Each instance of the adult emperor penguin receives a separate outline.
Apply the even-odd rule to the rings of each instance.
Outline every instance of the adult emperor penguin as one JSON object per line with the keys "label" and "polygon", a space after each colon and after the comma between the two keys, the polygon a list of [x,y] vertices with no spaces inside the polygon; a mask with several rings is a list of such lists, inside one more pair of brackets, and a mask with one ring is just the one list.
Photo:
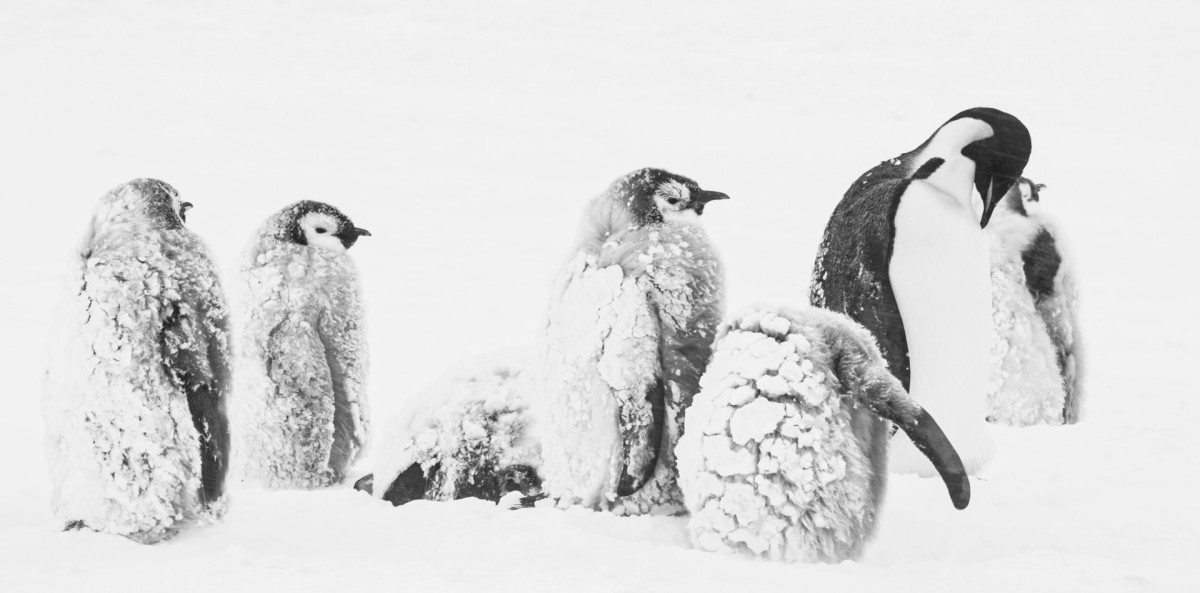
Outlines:
{"label": "adult emperor penguin", "polygon": [[361,236],[370,236],[332,205],[313,201],[299,201],[271,216],[251,243],[242,269],[245,297],[239,320],[239,389],[235,399],[236,457],[247,476],[271,488],[321,488],[341,482],[368,442],[369,424],[364,386],[367,356],[357,274],[347,252]]}
{"label": "adult emperor penguin", "polygon": [[577,504],[631,514],[682,511],[674,454],[685,412],[697,390],[723,309],[722,269],[717,256],[698,219],[711,201],[729,198],[725,194],[701,189],[695,181],[660,169],[646,168],[629,173],[613,182],[607,191],[591,200],[586,209],[581,234],[553,291],[545,333],[544,368],[545,385],[541,408],[544,493],[562,505]]}
{"label": "adult emperor penguin", "polygon": [[1080,350],[1076,320],[1077,294],[1070,260],[1063,248],[1057,227],[1043,208],[1039,197],[1044,186],[1024,178],[1001,200],[987,229],[991,242],[994,333],[992,355],[992,372],[988,395],[988,420],[1014,426],[1072,423],[1078,419],[1081,395],[1079,383]]}
{"label": "adult emperor penguin", "polygon": [[857,557],[873,530],[887,483],[888,420],[904,430],[941,474],[955,508],[964,509],[970,501],[970,484],[959,456],[932,416],[907,395],[897,379],[889,373],[871,334],[846,316],[815,308],[795,309],[758,306],[739,313],[720,327],[712,359],[700,383],[702,387],[687,415],[684,433],[677,446],[681,485],[690,515],[688,526],[693,541],[699,549],[748,554],[779,560],[836,562]]}
{"label": "adult emperor penguin", "polygon": [[54,515],[64,526],[119,534],[145,544],[168,539],[190,524],[218,519],[225,511],[224,482],[228,464],[229,436],[224,403],[230,388],[225,300],[212,262],[202,242],[183,225],[190,203],[182,202],[171,185],[152,179],[137,179],[113,189],[100,199],[82,243],[74,256],[67,295],[46,379],[43,403]]}
{"label": "adult emperor penguin", "polygon": [[[916,400],[938,419],[973,474],[991,458],[992,444],[985,420],[991,341],[989,259],[986,227],[996,204],[1020,178],[1030,154],[1031,140],[1027,129],[1016,117],[993,108],[973,108],[953,116],[917,148],[868,170],[852,184],[830,218],[815,262],[811,304],[846,314],[874,333],[891,371]],[[892,470],[932,475],[934,469],[909,443],[901,441],[893,449]]]}

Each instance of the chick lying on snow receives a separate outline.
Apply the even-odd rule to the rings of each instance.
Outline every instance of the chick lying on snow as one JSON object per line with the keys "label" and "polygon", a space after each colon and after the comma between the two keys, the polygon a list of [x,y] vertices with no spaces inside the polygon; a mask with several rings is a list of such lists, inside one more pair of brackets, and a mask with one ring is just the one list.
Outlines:
{"label": "chick lying on snow", "polygon": [[679,464],[679,482],[690,513],[689,532],[696,547],[711,551],[736,552],[782,560],[835,562],[858,557],[872,530],[886,484],[889,421],[897,423],[941,473],[956,509],[966,508],[970,494],[969,483],[960,458],[932,417],[905,393],[898,380],[889,373],[872,336],[850,318],[821,309],[774,309],[759,307],[745,311],[720,327],[712,359],[700,382],[701,389],[687,415],[683,435],[676,448]]}
{"label": "chick lying on snow", "polygon": [[492,359],[477,361],[450,375],[416,397],[395,423],[381,444],[374,466],[374,472],[358,480],[354,487],[397,505],[418,499],[447,501],[470,497],[498,501],[510,492],[518,492],[514,499],[537,495],[541,490],[537,469],[540,464],[540,452],[536,440],[529,434],[530,424],[527,403],[535,383],[526,364]]}

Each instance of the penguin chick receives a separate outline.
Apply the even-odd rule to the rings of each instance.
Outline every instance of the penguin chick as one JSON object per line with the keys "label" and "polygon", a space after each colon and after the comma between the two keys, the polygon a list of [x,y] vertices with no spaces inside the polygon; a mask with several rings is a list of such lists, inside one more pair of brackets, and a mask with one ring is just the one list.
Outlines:
{"label": "penguin chick", "polygon": [[505,357],[473,361],[411,399],[392,427],[375,457],[374,472],[356,482],[355,488],[373,494],[398,506],[416,499],[447,501],[471,497],[497,502],[511,492],[519,492],[522,497],[539,495],[541,482],[537,472],[541,457],[537,441],[533,435],[528,405],[536,385],[528,364]]}
{"label": "penguin chick", "polygon": [[168,539],[190,524],[218,520],[225,511],[224,482],[228,466],[229,434],[224,405],[230,386],[226,303],[211,259],[203,243],[184,226],[184,214],[192,204],[180,201],[175,188],[154,179],[137,179],[113,189],[101,198],[72,266],[44,388],[43,407],[52,490],[51,505],[57,520],[68,528],[84,528],[121,535],[145,544]]}
{"label": "penguin chick", "polygon": [[587,205],[580,237],[552,293],[545,332],[544,367],[545,385],[539,419],[545,423],[542,470],[546,493],[561,505],[579,504],[593,508],[610,508],[618,513],[681,512],[673,447],[680,434],[685,410],[696,392],[722,312],[723,290],[722,270],[718,257],[698,221],[709,202],[729,198],[725,194],[701,189],[695,181],[663,170],[646,168],[622,176]]}
{"label": "penguin chick", "polygon": [[987,229],[991,244],[991,266],[993,317],[992,373],[988,393],[988,419],[993,422],[1016,426],[1071,423],[1077,421],[1080,401],[1078,329],[1076,323],[1077,293],[1071,267],[1063,252],[1059,234],[1043,209],[1039,192],[1045,186],[1023,179],[1006,194]]}
{"label": "penguin chick", "polygon": [[943,477],[955,508],[965,509],[970,499],[970,484],[960,458],[931,415],[907,396],[898,380],[890,374],[871,334],[845,316],[823,310],[755,307],[745,311],[723,324],[698,393],[688,413],[677,449],[682,487],[690,516],[688,526],[693,543],[703,550],[741,553],[779,560],[836,562],[858,557],[873,528],[885,492],[890,421],[902,428]]}
{"label": "penguin chick", "polygon": [[364,386],[367,356],[357,274],[347,251],[362,236],[371,235],[331,205],[313,201],[299,201],[271,215],[250,245],[241,275],[246,295],[240,320],[239,381],[235,419],[239,438],[238,456],[246,476],[272,488],[319,488],[339,483],[367,445],[369,434],[368,412]]}
{"label": "penguin chick", "polygon": [[[991,347],[991,331],[988,238],[984,230],[997,203],[1020,178],[1032,148],[1028,129],[1012,115],[990,108],[973,108],[953,116],[917,148],[866,171],[849,189],[829,219],[814,267],[810,304],[848,315],[874,334],[889,368],[911,396],[938,418],[973,474],[983,467],[992,456],[992,442],[985,418]],[[935,471],[918,451],[902,440],[893,450],[891,470],[931,476]]]}

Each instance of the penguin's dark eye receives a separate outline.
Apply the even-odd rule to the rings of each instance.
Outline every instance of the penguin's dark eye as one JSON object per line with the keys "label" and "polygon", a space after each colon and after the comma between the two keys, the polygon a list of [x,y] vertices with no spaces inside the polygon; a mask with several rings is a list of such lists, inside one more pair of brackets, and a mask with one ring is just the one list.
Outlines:
{"label": "penguin's dark eye", "polygon": [[667,201],[669,204],[674,205],[678,203],[679,202],[679,198],[671,197],[673,198],[668,198]]}
{"label": "penguin's dark eye", "polygon": [[321,227],[318,227],[314,230],[319,234],[323,234],[327,232],[325,228]]}

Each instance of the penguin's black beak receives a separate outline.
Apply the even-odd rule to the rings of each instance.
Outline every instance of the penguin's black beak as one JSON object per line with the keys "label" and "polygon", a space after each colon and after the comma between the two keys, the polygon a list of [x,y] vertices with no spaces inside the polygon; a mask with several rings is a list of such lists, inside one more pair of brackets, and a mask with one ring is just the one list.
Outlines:
{"label": "penguin's black beak", "polygon": [[1031,188],[1031,196],[1029,201],[1034,202],[1040,202],[1040,192],[1046,188],[1046,184],[1030,182]]}
{"label": "penguin's black beak", "polygon": [[730,199],[728,195],[721,192],[704,190],[699,190],[691,194],[691,208],[699,215],[703,214],[704,209],[707,203],[717,200],[725,200]]}
{"label": "penguin's black beak", "polygon": [[995,178],[989,178],[987,186],[979,188],[984,205],[984,209],[981,219],[981,228],[985,228],[989,222],[993,212],[998,202],[1003,196],[1005,192],[996,192]]}
{"label": "penguin's black beak", "polygon": [[343,231],[335,236],[339,238],[344,247],[348,249],[354,245],[361,236],[371,236],[371,233],[365,229],[354,227]]}
{"label": "penguin's black beak", "polygon": [[179,214],[182,221],[186,222],[187,211],[194,207],[192,203],[188,202],[181,202],[180,206],[180,210]]}
{"label": "penguin's black beak", "polygon": [[728,195],[721,192],[704,190],[701,190],[691,195],[691,200],[695,203],[706,204],[709,202],[717,200],[725,200],[730,199]]}

